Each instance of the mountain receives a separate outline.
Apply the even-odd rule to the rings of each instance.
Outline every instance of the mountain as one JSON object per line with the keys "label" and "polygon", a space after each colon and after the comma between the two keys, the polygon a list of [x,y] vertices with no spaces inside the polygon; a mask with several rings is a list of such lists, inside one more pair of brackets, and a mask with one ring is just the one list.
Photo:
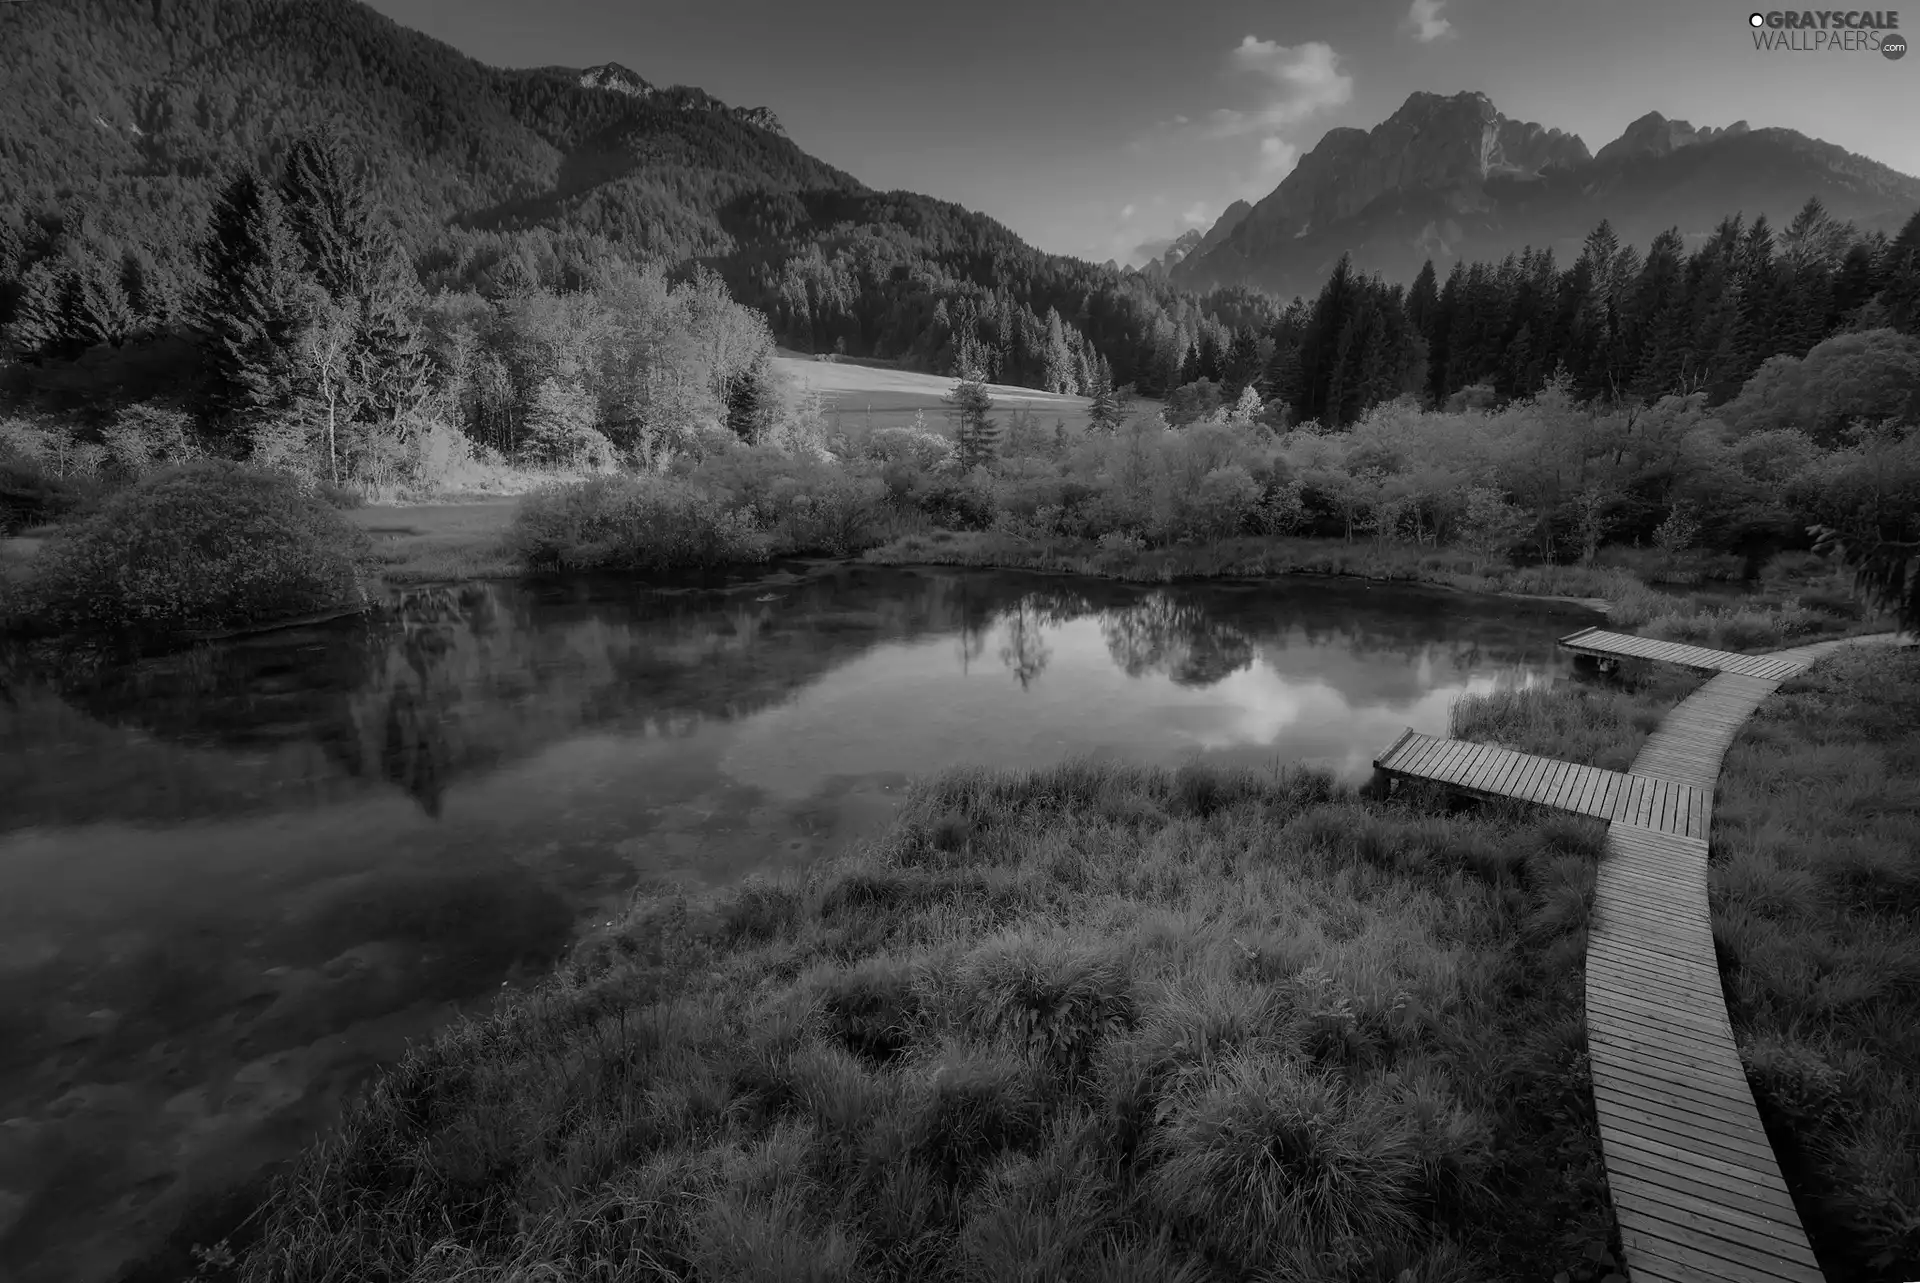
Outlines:
{"label": "mountain", "polygon": [[[1175,297],[1166,284],[1037,250],[992,217],[911,192],[880,192],[802,149],[767,108],[731,106],[695,87],[658,85],[618,62],[589,67],[492,68],[351,0],[63,0],[56,4],[0,3],[0,242],[26,246],[14,264],[0,262],[0,325],[22,288],[6,274],[70,252],[112,265],[131,255],[176,298],[198,275],[194,257],[214,195],[237,163],[272,170],[298,135],[325,125],[341,134],[429,287],[493,290],[527,277],[552,286],[580,284],[608,256],[712,267],[739,300],[765,310],[783,344],[946,366],[961,352],[981,353],[999,382],[1025,381],[1048,368],[1048,311],[1060,312],[1076,372],[1086,374],[1097,349],[1121,381],[1140,378],[1135,353],[1166,317]],[[1179,331],[1190,338],[1198,319],[1183,312]]]}
{"label": "mountain", "polygon": [[1409,282],[1429,257],[1442,272],[1460,260],[1496,261],[1527,246],[1552,248],[1568,262],[1589,230],[1606,218],[1626,243],[1643,245],[1671,226],[1697,241],[1729,214],[1761,215],[1781,226],[1815,195],[1835,218],[1891,233],[1920,205],[1920,180],[1788,129],[1752,129],[1743,121],[1717,130],[1648,113],[1594,155],[1577,135],[1502,116],[1484,94],[1414,94],[1387,120],[1370,130],[1331,129],[1276,188],[1206,248],[1189,254],[1168,273],[1173,284],[1194,290],[1236,284],[1311,297],[1345,252],[1359,270]]}
{"label": "mountain", "polygon": [[1227,236],[1254,208],[1245,200],[1235,200],[1208,230],[1191,229],[1174,238],[1149,241],[1135,249],[1132,259],[1144,260],[1137,269],[1141,274],[1157,279],[1165,280],[1174,267],[1188,257],[1211,249]]}
{"label": "mountain", "polygon": [[31,209],[86,203],[104,230],[142,239],[161,224],[197,226],[213,181],[238,160],[270,164],[301,131],[332,123],[364,158],[376,196],[414,240],[451,221],[483,226],[562,220],[576,207],[626,205],[645,217],[617,220],[638,251],[677,257],[723,249],[731,239],[720,211],[746,190],[860,190],[858,181],[801,151],[766,110],[732,108],[695,88],[654,86],[624,67],[507,69],[490,68],[350,0],[155,0],[150,5],[81,0],[71,5],[0,5],[0,115],[10,123],[0,140],[0,195]]}
{"label": "mountain", "polygon": [[1186,257],[1202,243],[1206,232],[1195,227],[1173,238],[1161,238],[1146,242],[1136,248],[1132,256],[1133,260],[1143,260],[1137,270],[1148,275],[1164,278],[1172,267]]}

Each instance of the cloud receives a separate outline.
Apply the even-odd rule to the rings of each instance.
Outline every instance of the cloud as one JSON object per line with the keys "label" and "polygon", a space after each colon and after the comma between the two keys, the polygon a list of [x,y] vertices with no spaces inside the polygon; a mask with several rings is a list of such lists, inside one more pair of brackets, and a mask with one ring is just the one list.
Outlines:
{"label": "cloud", "polygon": [[1182,214],[1182,220],[1189,225],[1196,227],[1208,226],[1214,220],[1210,208],[1204,202],[1196,201],[1189,206]]}
{"label": "cloud", "polygon": [[1219,138],[1283,129],[1298,124],[1323,111],[1351,101],[1354,80],[1340,68],[1340,55],[1326,42],[1310,41],[1293,47],[1249,35],[1229,54],[1229,69],[1258,79],[1261,91],[1257,104],[1244,108],[1219,108],[1209,115],[1208,133]]}
{"label": "cloud", "polygon": [[1429,43],[1451,33],[1454,28],[1449,20],[1440,16],[1440,11],[1447,0],[1411,0],[1406,23],[1420,43]]}
{"label": "cloud", "polygon": [[1123,220],[1132,218],[1136,210],[1136,205],[1129,203],[1121,208],[1120,212],[1120,216]]}
{"label": "cloud", "polygon": [[1262,172],[1270,174],[1283,174],[1292,169],[1300,154],[1300,148],[1277,136],[1270,135],[1262,139],[1259,156],[1259,165]]}

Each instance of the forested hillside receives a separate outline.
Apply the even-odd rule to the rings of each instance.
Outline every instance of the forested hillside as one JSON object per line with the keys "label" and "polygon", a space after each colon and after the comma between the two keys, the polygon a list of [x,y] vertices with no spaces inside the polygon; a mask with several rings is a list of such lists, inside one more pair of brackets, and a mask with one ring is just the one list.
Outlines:
{"label": "forested hillside", "polygon": [[611,257],[718,268],[743,302],[766,308],[783,343],[939,364],[976,359],[991,378],[1040,386],[1085,386],[1104,352],[1118,379],[1154,388],[1167,372],[1150,359],[1196,337],[1201,313],[1162,287],[1036,251],[991,218],[910,193],[876,193],[807,154],[754,111],[735,111],[692,88],[637,93],[583,83],[579,71],[490,69],[351,0],[166,0],[135,6],[96,2],[5,7],[0,19],[0,106],[12,126],[0,142],[9,264],[0,275],[0,321],[16,312],[25,270],[41,260],[77,261],[88,275],[139,279],[129,304],[148,322],[165,322],[164,301],[189,293],[213,192],[236,166],[277,169],[295,138],[324,124],[336,129],[380,212],[391,221],[430,289],[577,288]]}
{"label": "forested hillside", "polygon": [[[1716,234],[1690,251],[1676,232],[1638,247],[1599,226],[1571,263],[1539,249],[1398,282],[1362,275],[1343,260],[1311,304],[1233,287],[1194,296],[1157,279],[1038,252],[990,217],[912,193],[878,193],[806,154],[762,108],[734,109],[693,88],[656,89],[625,69],[491,69],[349,0],[162,0],[135,6],[93,2],[0,6],[0,298],[0,325],[16,361],[7,386],[16,398],[105,418],[131,402],[162,400],[203,418],[234,412],[235,361],[279,368],[248,395],[287,408],[324,399],[295,285],[304,278],[356,312],[357,388],[377,383],[367,352],[407,352],[400,384],[435,387],[463,410],[470,437],[503,448],[576,389],[612,430],[658,414],[667,388],[695,382],[738,428],[756,420],[744,373],[759,366],[735,352],[689,376],[655,330],[653,374],[620,376],[657,409],[635,411],[629,392],[598,388],[581,294],[641,274],[713,298],[691,274],[710,270],[738,302],[763,313],[772,342],[1046,389],[1093,394],[1125,384],[1168,401],[1177,423],[1254,394],[1278,417],[1340,425],[1393,396],[1474,402],[1528,396],[1563,368],[1580,396],[1650,400],[1673,391],[1726,399],[1772,355],[1800,355],[1842,328],[1914,325],[1916,231],[1864,234],[1811,203],[1784,229],[1728,211]],[[356,245],[359,278],[323,282],[316,218]],[[294,182],[288,158],[324,124],[327,174]],[[356,416],[399,403],[391,390],[358,396]]]}

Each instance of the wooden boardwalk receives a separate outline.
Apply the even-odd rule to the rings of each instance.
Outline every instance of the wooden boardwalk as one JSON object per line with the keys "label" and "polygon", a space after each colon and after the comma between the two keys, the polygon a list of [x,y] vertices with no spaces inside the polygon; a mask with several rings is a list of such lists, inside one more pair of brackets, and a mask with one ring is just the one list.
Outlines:
{"label": "wooden boardwalk", "polygon": [[1780,682],[1794,675],[1806,666],[1785,658],[1786,652],[1760,656],[1742,655],[1673,642],[1660,641],[1589,627],[1561,638],[1558,645],[1576,653],[1610,660],[1637,659],[1668,662],[1703,671],[1740,674]]}
{"label": "wooden boardwalk", "polygon": [[1586,972],[1588,1048],[1597,1120],[1628,1276],[1653,1283],[1819,1283],[1823,1280],[1760,1120],[1733,1038],[1713,944],[1708,901],[1708,834],[1712,795],[1724,754],[1747,717],[1777,686],[1844,641],[1817,644],[1762,657],[1740,656],[1587,629],[1561,641],[1581,653],[1668,661],[1719,673],[1672,711],[1623,774],[1406,731],[1374,765],[1386,777],[1433,779],[1478,796],[1520,798],[1609,821],[1590,928]]}
{"label": "wooden boardwalk", "polygon": [[1712,780],[1705,787],[1688,782],[1605,770],[1470,742],[1428,736],[1408,729],[1373,765],[1389,777],[1427,779],[1479,797],[1515,799],[1545,805],[1613,822],[1631,823],[1705,840]]}

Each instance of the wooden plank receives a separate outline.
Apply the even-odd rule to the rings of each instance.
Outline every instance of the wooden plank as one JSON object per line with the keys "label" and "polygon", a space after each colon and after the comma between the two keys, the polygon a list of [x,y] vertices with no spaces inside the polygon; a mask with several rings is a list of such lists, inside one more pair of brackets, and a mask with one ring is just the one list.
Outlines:
{"label": "wooden plank", "polygon": [[1608,777],[1605,794],[1593,813],[1601,818],[1610,820],[1614,814],[1623,788],[1627,780],[1626,776],[1616,773]]}
{"label": "wooden plank", "polygon": [[1616,1146],[1630,1151],[1643,1162],[1653,1160],[1679,1165],[1680,1172],[1696,1172],[1702,1184],[1736,1194],[1751,1191],[1761,1193],[1773,1188],[1755,1170],[1743,1163],[1730,1163],[1717,1158],[1690,1152],[1654,1139],[1603,1127],[1602,1144],[1609,1148]]}
{"label": "wooden plank", "polygon": [[1455,758],[1446,764],[1444,773],[1435,777],[1451,784],[1463,785],[1466,776],[1485,755],[1489,750],[1487,745],[1468,742],[1464,750]]}
{"label": "wooden plank", "polygon": [[[1657,1157],[1622,1144],[1614,1152],[1602,1152],[1610,1176],[1616,1169],[1633,1179],[1654,1185],[1672,1184],[1692,1192],[1699,1198],[1764,1219],[1774,1219],[1783,1224],[1798,1224],[1798,1214],[1784,1188],[1777,1190],[1762,1183],[1702,1179],[1702,1174],[1689,1168],[1685,1163]],[[1601,1145],[1607,1150],[1604,1134]]]}
{"label": "wooden plank", "polygon": [[1506,751],[1495,746],[1488,746],[1486,751],[1477,758],[1471,772],[1462,782],[1465,787],[1481,792],[1491,791],[1487,788],[1488,783],[1496,777],[1505,760]]}
{"label": "wooden plank", "polygon": [[1803,1259],[1775,1240],[1751,1238],[1721,1223],[1675,1208],[1672,1204],[1625,1190],[1616,1196],[1616,1209],[1626,1213],[1648,1237],[1667,1241],[1727,1262],[1725,1277],[1773,1278],[1796,1281],[1805,1278],[1807,1268],[1817,1270],[1809,1251]]}
{"label": "wooden plank", "polygon": [[1745,1168],[1770,1166],[1774,1160],[1773,1152],[1763,1138],[1759,1141],[1727,1134],[1692,1121],[1659,1116],[1616,1102],[1610,1108],[1612,1126],[1623,1132],[1683,1148],[1690,1153],[1698,1153]]}
{"label": "wooden plank", "polygon": [[1423,773],[1424,765],[1441,751],[1439,742],[1424,736],[1401,750],[1392,768],[1410,776],[1417,777]]}
{"label": "wooden plank", "polygon": [[1588,976],[1604,977],[1604,985],[1614,988],[1641,988],[1645,991],[1685,997],[1690,1000],[1708,1002],[1725,1000],[1723,987],[1718,977],[1707,974],[1704,967],[1678,967],[1669,971],[1658,970],[1652,965],[1622,961],[1612,958],[1602,960],[1590,956],[1587,965]]}
{"label": "wooden plank", "polygon": [[1373,764],[1376,768],[1382,767],[1392,763],[1401,750],[1415,734],[1414,728],[1408,727],[1393,742],[1386,751],[1374,759]]}
{"label": "wooden plank", "polygon": [[1557,806],[1559,797],[1572,772],[1577,769],[1572,763],[1556,762],[1552,770],[1548,772],[1541,789],[1542,803],[1549,806]]}
{"label": "wooden plank", "polygon": [[1623,1113],[1639,1111],[1648,1115],[1650,1119],[1665,1119],[1710,1130],[1731,1144],[1735,1142],[1756,1148],[1755,1153],[1770,1157],[1772,1153],[1770,1143],[1757,1118],[1739,1118],[1731,1111],[1719,1113],[1702,1110],[1690,1101],[1681,1101],[1664,1094],[1630,1092],[1610,1080],[1593,1084],[1597,1107]]}
{"label": "wooden plank", "polygon": [[1641,1002],[1626,994],[1604,991],[1589,992],[1586,1006],[1588,1023],[1591,1028],[1615,1028],[1635,1033],[1652,1041],[1697,1039],[1706,1042],[1731,1038],[1730,1027],[1722,1014],[1718,1019],[1712,1014],[1676,1009],[1656,1001]]}
{"label": "wooden plank", "polygon": [[1805,1246],[1805,1238],[1797,1221],[1787,1223],[1762,1212],[1700,1196],[1699,1191],[1664,1183],[1650,1172],[1608,1173],[1609,1189],[1631,1197],[1661,1199],[1677,1209],[1692,1213],[1718,1225],[1740,1230],[1754,1239],[1786,1245],[1789,1250]]}
{"label": "wooden plank", "polygon": [[1790,1283],[1824,1283],[1823,1276],[1791,1261],[1776,1261],[1764,1267],[1727,1260],[1716,1251],[1712,1241],[1694,1242],[1657,1219],[1622,1213],[1620,1230],[1626,1268],[1635,1281],[1649,1277],[1649,1270],[1639,1262],[1645,1258],[1656,1258],[1668,1269],[1684,1271],[1679,1276],[1691,1283]]}
{"label": "wooden plank", "polygon": [[1486,791],[1486,781],[1500,768],[1501,756],[1506,750],[1486,744],[1486,750],[1473,760],[1473,765],[1461,780],[1461,785],[1479,793]]}
{"label": "wooden plank", "polygon": [[1423,760],[1420,767],[1421,774],[1430,778],[1434,777],[1438,771],[1443,771],[1448,763],[1456,759],[1470,748],[1469,742],[1446,738],[1435,738],[1427,755]]}
{"label": "wooden plank", "polygon": [[1483,793],[1498,792],[1497,786],[1503,776],[1509,760],[1508,751],[1491,745],[1489,752],[1483,756],[1472,776],[1465,782],[1468,787]]}
{"label": "wooden plank", "polygon": [[1593,1069],[1597,1081],[1624,1094],[1658,1098],[1676,1107],[1694,1110],[1725,1124],[1735,1126],[1760,1125],[1750,1090],[1730,1091],[1717,1082],[1698,1081],[1676,1082],[1638,1065],[1608,1061],[1595,1061]]}
{"label": "wooden plank", "polygon": [[1394,746],[1372,762],[1384,770],[1406,770],[1420,759],[1432,747],[1425,736],[1417,736],[1410,725],[1399,739],[1394,739]]}
{"label": "wooden plank", "polygon": [[1522,773],[1515,780],[1515,796],[1529,802],[1535,803],[1539,802],[1537,783],[1543,772],[1549,763],[1550,759],[1535,756],[1529,758]]}
{"label": "wooden plank", "polygon": [[1549,804],[1558,809],[1567,809],[1567,799],[1581,779],[1585,769],[1577,764],[1569,763],[1556,779],[1554,786],[1549,796]]}
{"label": "wooden plank", "polygon": [[1713,1043],[1705,1039],[1656,1037],[1637,1027],[1622,1025],[1602,1018],[1596,1011],[1588,1024],[1589,1046],[1596,1049],[1605,1047],[1610,1055],[1618,1055],[1632,1061],[1648,1076],[1685,1083],[1702,1081],[1717,1082],[1729,1089],[1747,1085],[1736,1059],[1723,1061]]}

